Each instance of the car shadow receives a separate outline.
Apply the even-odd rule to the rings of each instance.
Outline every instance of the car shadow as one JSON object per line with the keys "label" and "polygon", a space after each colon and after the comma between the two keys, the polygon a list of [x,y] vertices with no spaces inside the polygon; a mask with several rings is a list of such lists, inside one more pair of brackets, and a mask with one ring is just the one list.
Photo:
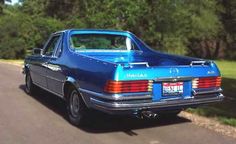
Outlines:
{"label": "car shadow", "polygon": [[[82,130],[86,132],[93,133],[103,133],[121,131],[125,133],[130,136],[134,136],[138,134],[132,131],[133,130],[138,129],[142,129],[152,127],[159,127],[167,125],[171,125],[183,123],[192,122],[189,120],[179,116],[172,118],[167,118],[169,117],[162,118],[162,117],[154,119],[139,119],[135,117],[127,116],[115,116],[110,115],[100,112],[94,110],[90,110],[88,115],[86,119],[87,119],[86,123],[84,125],[79,127]],[[39,88],[38,87],[37,94],[32,95],[32,99],[33,98],[57,114],[61,116],[66,120],[68,120],[66,114],[66,108],[64,100],[58,97]],[[25,87],[24,85],[20,85],[19,88],[24,91]]]}
{"label": "car shadow", "polygon": [[222,118],[235,119],[236,117],[236,112],[235,114],[236,106],[236,94],[235,96],[236,90],[236,79],[228,78],[223,78],[222,83],[223,93],[225,97],[223,101],[222,102],[210,104],[205,106],[201,107],[202,108],[200,113],[203,115],[210,117],[216,117]]}

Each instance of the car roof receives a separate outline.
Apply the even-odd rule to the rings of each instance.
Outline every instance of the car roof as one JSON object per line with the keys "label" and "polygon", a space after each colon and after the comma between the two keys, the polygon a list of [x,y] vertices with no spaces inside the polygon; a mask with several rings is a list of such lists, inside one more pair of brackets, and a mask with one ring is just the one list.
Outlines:
{"label": "car roof", "polygon": [[109,32],[114,33],[132,33],[128,31],[117,30],[107,29],[66,29],[64,30],[58,31],[53,34],[55,34],[63,32],[67,32],[76,31],[85,33],[88,32],[89,33],[94,32],[94,33],[98,32],[98,33],[102,32],[106,32],[111,33]]}

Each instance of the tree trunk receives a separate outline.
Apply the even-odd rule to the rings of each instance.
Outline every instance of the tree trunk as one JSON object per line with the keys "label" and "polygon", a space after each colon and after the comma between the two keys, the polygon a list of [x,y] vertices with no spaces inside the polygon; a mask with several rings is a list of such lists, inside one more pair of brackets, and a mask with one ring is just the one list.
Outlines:
{"label": "tree trunk", "polygon": [[4,14],[3,13],[3,10],[4,0],[0,0],[0,15]]}

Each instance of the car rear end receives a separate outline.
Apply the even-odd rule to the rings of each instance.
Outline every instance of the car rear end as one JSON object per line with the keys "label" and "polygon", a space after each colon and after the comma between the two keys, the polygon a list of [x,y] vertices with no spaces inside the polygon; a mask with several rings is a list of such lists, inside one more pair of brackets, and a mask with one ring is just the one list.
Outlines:
{"label": "car rear end", "polygon": [[150,111],[155,112],[180,110],[191,107],[196,107],[200,105],[215,102],[222,101],[224,97],[222,93],[220,72],[214,62],[210,61],[192,61],[189,65],[169,66],[150,66],[144,63],[123,65],[119,63],[114,74],[114,78],[107,80],[103,87],[103,92],[98,95],[94,95],[89,98],[90,104],[95,108],[113,114],[135,114],[141,111]]}

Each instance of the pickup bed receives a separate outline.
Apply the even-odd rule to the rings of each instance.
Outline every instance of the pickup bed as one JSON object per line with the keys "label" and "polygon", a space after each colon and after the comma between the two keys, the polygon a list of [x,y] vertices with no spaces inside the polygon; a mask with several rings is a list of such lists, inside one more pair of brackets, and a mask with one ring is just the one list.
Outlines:
{"label": "pickup bed", "polygon": [[221,78],[219,70],[213,61],[181,56],[166,54],[153,50],[133,34],[129,32],[109,30],[79,30],[74,29],[56,32],[52,34],[48,41],[42,49],[34,49],[34,54],[26,58],[24,68],[26,87],[26,92],[32,94],[40,87],[62,98],[66,101],[69,121],[75,125],[81,124],[84,118],[87,113],[86,109],[93,109],[102,111],[111,114],[134,115],[142,117],[154,117],[159,114],[164,113],[175,115],[183,109],[191,107],[196,107],[202,104],[206,104],[223,100],[221,85]]}

